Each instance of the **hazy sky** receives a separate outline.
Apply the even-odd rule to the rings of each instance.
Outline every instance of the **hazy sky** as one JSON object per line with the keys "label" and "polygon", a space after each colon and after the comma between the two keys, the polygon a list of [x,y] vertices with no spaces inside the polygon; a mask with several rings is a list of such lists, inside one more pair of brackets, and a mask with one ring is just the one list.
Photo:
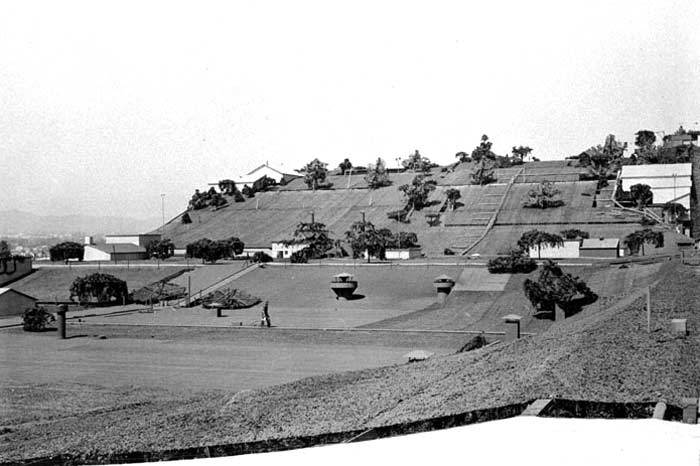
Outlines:
{"label": "hazy sky", "polygon": [[490,135],[497,153],[507,153],[513,145],[530,145],[540,159],[563,158],[602,141],[608,132],[630,142],[638,128],[672,131],[681,123],[691,128],[700,118],[700,2],[535,2],[383,2],[171,2],[142,1],[5,2],[0,10],[0,210],[15,208],[36,213],[71,213],[160,218],[161,193],[165,193],[168,218],[183,210],[194,188],[242,173],[264,162],[291,170],[317,157],[335,167],[345,156],[360,165],[381,156],[391,163],[416,149],[438,163],[451,163],[456,152],[472,150],[483,133]]}

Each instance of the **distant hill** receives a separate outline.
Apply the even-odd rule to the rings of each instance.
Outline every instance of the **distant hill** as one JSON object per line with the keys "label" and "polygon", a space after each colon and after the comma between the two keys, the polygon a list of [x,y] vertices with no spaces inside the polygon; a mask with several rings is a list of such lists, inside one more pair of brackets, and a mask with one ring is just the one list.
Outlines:
{"label": "distant hill", "polygon": [[43,216],[17,210],[0,211],[0,235],[14,235],[18,234],[37,235],[43,235],[77,233],[81,233],[93,235],[141,233],[155,229],[159,226],[160,220],[156,218],[150,219],[139,219],[105,216],[68,215],[62,216]]}

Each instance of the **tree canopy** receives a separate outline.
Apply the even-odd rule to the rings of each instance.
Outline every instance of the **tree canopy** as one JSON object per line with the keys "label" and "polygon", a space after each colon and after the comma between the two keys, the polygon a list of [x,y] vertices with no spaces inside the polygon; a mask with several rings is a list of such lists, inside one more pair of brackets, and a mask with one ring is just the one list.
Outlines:
{"label": "tree canopy", "polygon": [[425,172],[429,171],[433,165],[431,161],[426,157],[422,156],[416,148],[415,153],[410,155],[405,159],[401,161],[403,167],[408,170],[418,171]]}
{"label": "tree canopy", "polygon": [[309,259],[317,259],[326,257],[328,252],[336,245],[335,241],[331,238],[330,233],[325,224],[315,221],[310,222],[301,222],[297,225],[292,238],[283,242],[286,244],[303,244],[308,245],[304,250]]}
{"label": "tree canopy", "polygon": [[11,256],[11,252],[10,248],[8,244],[5,240],[0,240],[0,259],[5,259],[10,257]]}
{"label": "tree canopy", "polygon": [[542,245],[553,247],[563,246],[563,238],[559,235],[534,229],[523,233],[517,244],[522,251],[527,252],[532,247],[538,247],[538,253]]}
{"label": "tree canopy", "polygon": [[568,229],[560,232],[562,237],[567,240],[580,240],[587,239],[591,236],[588,232],[577,229]]}
{"label": "tree canopy", "polygon": [[496,181],[495,174],[495,162],[486,157],[482,157],[477,163],[471,174],[471,183],[477,185],[485,185]]}
{"label": "tree canopy", "polygon": [[243,252],[244,244],[237,238],[233,237],[228,239],[213,241],[207,238],[204,238],[186,245],[186,257],[202,259],[202,262],[209,262],[213,263],[224,258],[231,257],[235,254],[239,254]]}
{"label": "tree canopy", "polygon": [[85,303],[96,302],[102,304],[114,301],[118,303],[125,302],[128,296],[128,290],[126,282],[110,274],[95,273],[82,277],[77,277],[70,286],[70,299],[78,298],[79,303]]}
{"label": "tree canopy", "polygon": [[471,157],[472,161],[479,163],[482,159],[486,159],[494,161],[496,160],[496,155],[491,149],[493,144],[489,140],[488,136],[484,134],[481,138],[481,142],[473,149],[471,153]]}
{"label": "tree canopy", "polygon": [[663,213],[667,219],[671,223],[680,223],[689,211],[682,204],[675,202],[669,202],[664,205],[663,209]]}
{"label": "tree canopy", "polygon": [[522,145],[517,147],[513,146],[512,149],[512,156],[517,159],[518,159],[522,162],[525,162],[525,158],[529,156],[533,150],[533,149],[528,146],[522,146]]}
{"label": "tree canopy", "polygon": [[461,193],[459,189],[454,188],[450,188],[445,191],[447,205],[450,210],[454,210],[456,208],[457,202],[461,197]]}
{"label": "tree canopy", "polygon": [[310,189],[316,190],[317,189],[328,189],[331,185],[325,182],[328,173],[327,164],[316,158],[310,162],[303,168],[304,176],[304,181]]}
{"label": "tree canopy", "polygon": [[349,230],[345,233],[346,239],[352,250],[354,258],[360,258],[366,251],[368,254],[367,261],[370,262],[370,257],[385,258],[386,249],[404,249],[418,246],[418,239],[416,234],[412,232],[402,232],[394,233],[385,228],[381,229],[376,229],[372,223],[367,221],[357,221],[352,224]]}
{"label": "tree canopy", "polygon": [[662,232],[653,230],[649,228],[636,231],[626,236],[623,241],[630,251],[630,253],[636,255],[641,251],[641,255],[645,255],[644,246],[647,243],[652,245],[656,248],[660,248],[664,246],[664,236]]}
{"label": "tree canopy", "polygon": [[52,246],[49,250],[51,261],[63,261],[71,259],[77,259],[81,262],[83,260],[84,250],[84,245],[74,242],[66,241]]}
{"label": "tree canopy", "polygon": [[554,310],[554,306],[558,305],[566,310],[571,308],[575,300],[582,304],[591,302],[597,299],[597,295],[580,279],[565,272],[555,263],[547,259],[542,266],[540,273],[536,281],[526,279],[523,285],[525,295],[537,311],[550,312]]}
{"label": "tree canopy", "polygon": [[410,184],[401,185],[398,189],[406,196],[408,210],[412,209],[419,210],[428,205],[428,199],[431,192],[436,189],[437,183],[433,180],[428,179],[422,175],[416,175]]}
{"label": "tree canopy", "polygon": [[599,187],[606,186],[608,178],[621,167],[624,154],[627,148],[627,143],[621,143],[617,141],[614,135],[610,134],[606,138],[604,144],[592,147],[582,153],[579,158],[579,165],[588,167],[589,174],[599,181]]}
{"label": "tree canopy", "polygon": [[650,186],[645,184],[635,184],[630,187],[630,193],[632,198],[636,204],[638,209],[642,209],[649,205],[653,202],[653,193]]}
{"label": "tree canopy", "polygon": [[538,208],[543,209],[560,207],[564,205],[564,201],[558,197],[559,191],[555,187],[554,183],[544,181],[537,186],[531,189],[528,193],[528,199],[524,202],[524,207],[531,208]]}
{"label": "tree canopy", "polygon": [[148,243],[146,247],[147,255],[151,258],[155,258],[163,260],[173,256],[174,254],[174,245],[170,239],[164,239],[160,240],[155,240]]}
{"label": "tree canopy", "polygon": [[351,170],[353,166],[349,159],[345,157],[344,161],[339,164],[339,168],[341,172],[342,176],[343,175],[347,174],[345,173]]}
{"label": "tree canopy", "polygon": [[376,189],[391,185],[385,163],[382,158],[378,158],[376,164],[369,164],[365,179],[370,189]]}

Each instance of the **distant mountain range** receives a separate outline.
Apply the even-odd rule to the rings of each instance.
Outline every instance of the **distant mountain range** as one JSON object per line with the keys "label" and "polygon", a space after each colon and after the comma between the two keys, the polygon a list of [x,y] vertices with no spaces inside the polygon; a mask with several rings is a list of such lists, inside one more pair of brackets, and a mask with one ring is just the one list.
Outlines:
{"label": "distant mountain range", "polygon": [[0,235],[15,235],[19,234],[30,235],[45,235],[78,233],[90,235],[144,233],[159,228],[161,220],[157,218],[147,219],[138,219],[107,216],[103,217],[97,216],[76,215],[54,216],[44,216],[16,210],[0,211]]}

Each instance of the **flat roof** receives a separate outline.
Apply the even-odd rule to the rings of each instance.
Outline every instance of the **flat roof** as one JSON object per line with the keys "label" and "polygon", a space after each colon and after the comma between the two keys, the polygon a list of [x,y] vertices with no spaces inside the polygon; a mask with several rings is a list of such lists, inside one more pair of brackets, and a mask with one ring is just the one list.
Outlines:
{"label": "flat roof", "polygon": [[637,165],[627,165],[622,167],[621,176],[623,178],[644,178],[667,177],[679,176],[690,177],[692,173],[692,163],[681,163],[679,164],[659,164]]}
{"label": "flat roof", "polygon": [[144,247],[129,243],[114,243],[112,244],[84,245],[87,247],[91,247],[99,250],[106,253],[114,253],[118,254],[123,253],[144,253],[147,251]]}
{"label": "flat roof", "polygon": [[584,239],[580,249],[599,249],[614,248],[618,248],[620,242],[619,238],[593,238],[589,239]]}

